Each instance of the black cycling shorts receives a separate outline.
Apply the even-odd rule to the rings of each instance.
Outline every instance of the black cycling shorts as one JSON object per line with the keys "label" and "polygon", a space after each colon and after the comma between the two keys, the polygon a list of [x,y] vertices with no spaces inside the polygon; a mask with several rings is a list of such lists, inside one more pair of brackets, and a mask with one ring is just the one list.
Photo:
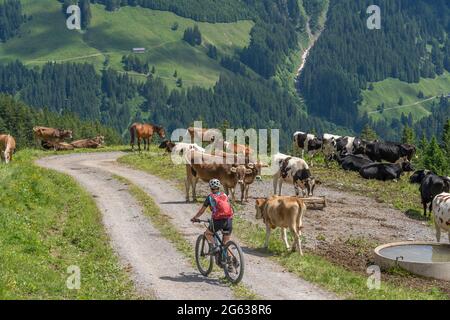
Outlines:
{"label": "black cycling shorts", "polygon": [[214,232],[221,231],[225,235],[231,235],[233,227],[232,228],[232,223],[233,219],[231,218],[227,219],[215,220],[213,220],[213,223],[209,226],[210,231]]}

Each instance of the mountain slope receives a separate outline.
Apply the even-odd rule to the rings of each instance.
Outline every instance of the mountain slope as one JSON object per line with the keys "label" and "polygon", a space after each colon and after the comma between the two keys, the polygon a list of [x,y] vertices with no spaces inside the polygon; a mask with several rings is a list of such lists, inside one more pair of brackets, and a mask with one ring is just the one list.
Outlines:
{"label": "mountain slope", "polygon": [[[450,31],[450,2],[442,0],[433,1],[381,0],[377,3],[381,9],[382,25],[380,30],[369,30],[365,24],[369,16],[365,11],[373,1],[363,0],[344,0],[331,2],[325,30],[311,52],[300,80],[300,85],[310,113],[359,131],[370,121],[364,113],[373,109],[383,102],[391,107],[394,91],[401,88],[405,94],[404,105],[416,102],[412,97],[412,92],[416,92],[415,86],[407,87],[400,82],[393,82],[385,79],[393,78],[409,84],[418,83],[417,88],[423,87],[424,95],[439,94],[438,91],[447,90],[447,74],[444,69],[450,70],[450,41],[448,35]],[[427,109],[409,108],[414,113],[418,110],[415,120],[427,115]],[[392,91],[385,98],[383,88],[393,85]],[[370,84],[374,83],[375,91],[362,93]],[[437,76],[443,77],[443,80],[431,80]],[[382,81],[389,81],[383,87]],[[389,136],[395,136],[395,132],[391,132]],[[389,121],[395,116],[387,117]],[[400,100],[398,95],[395,100]]]}
{"label": "mountain slope", "polygon": [[[66,28],[65,16],[61,13],[61,3],[55,0],[22,0],[24,12],[33,19],[22,26],[21,35],[0,46],[0,62],[18,59],[31,66],[44,64],[49,61],[64,62],[86,62],[94,64],[99,71],[102,67],[107,55],[112,68],[123,71],[122,56],[132,53],[132,48],[143,47],[147,49],[147,54],[138,57],[144,60],[148,60],[149,64],[156,67],[157,74],[171,87],[175,87],[174,70],[187,86],[197,85],[211,88],[218,79],[221,72],[225,71],[219,62],[207,57],[207,44],[215,45],[220,54],[233,55],[236,49],[241,49],[250,42],[250,31],[254,23],[248,20],[230,23],[213,23],[199,22],[178,16],[172,13],[134,7],[124,7],[114,12],[106,11],[104,6],[99,4],[91,5],[92,17],[91,24],[88,30],[83,32],[71,31]],[[202,46],[194,48],[182,40],[184,29],[198,24],[204,39]],[[178,23],[178,30],[171,30],[173,23]],[[146,79],[142,76],[135,76],[142,80]]]}

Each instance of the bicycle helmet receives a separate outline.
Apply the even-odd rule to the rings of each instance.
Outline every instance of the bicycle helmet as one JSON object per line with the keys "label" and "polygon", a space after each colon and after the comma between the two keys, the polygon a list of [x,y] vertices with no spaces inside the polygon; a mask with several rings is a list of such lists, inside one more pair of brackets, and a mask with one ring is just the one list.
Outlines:
{"label": "bicycle helmet", "polygon": [[221,186],[221,184],[219,180],[217,179],[211,179],[209,183],[209,187],[214,190],[215,189],[219,189]]}

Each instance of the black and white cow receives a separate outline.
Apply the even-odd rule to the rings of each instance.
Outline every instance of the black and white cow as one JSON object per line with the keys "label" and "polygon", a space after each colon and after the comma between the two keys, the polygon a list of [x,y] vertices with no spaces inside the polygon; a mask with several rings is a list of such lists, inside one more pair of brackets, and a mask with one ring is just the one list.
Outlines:
{"label": "black and white cow", "polygon": [[364,167],[359,170],[361,176],[366,179],[374,179],[383,181],[394,180],[399,179],[403,172],[410,172],[414,171],[413,167],[409,161],[404,161],[399,163],[394,164],[386,163],[374,163]]}
{"label": "black and white cow", "polygon": [[448,239],[450,243],[450,193],[441,193],[435,197],[432,204],[432,208],[434,216],[435,227],[436,231],[436,237],[438,243],[441,239],[441,231],[448,233]]}
{"label": "black and white cow", "polygon": [[427,216],[427,207],[430,203],[429,210],[431,214],[432,208],[432,203],[435,197],[440,194],[444,192],[450,192],[450,179],[447,177],[442,177],[437,175],[433,173],[430,173],[424,177],[421,183],[420,188],[421,199],[424,211],[424,215]]}
{"label": "black and white cow", "polygon": [[377,141],[373,142],[370,142],[365,145],[364,150],[365,153],[371,160],[379,162],[383,160],[394,163],[400,159],[406,157],[409,161],[413,158],[416,152],[416,147],[412,145],[408,144],[400,144],[389,142],[382,142]]}
{"label": "black and white cow", "polygon": [[298,131],[298,132],[294,133],[293,139],[294,141],[294,145],[299,148],[302,152],[302,159],[304,156],[305,150],[308,155],[313,156],[322,150],[323,142],[321,138],[317,138],[315,135],[302,132]]}
{"label": "black and white cow", "polygon": [[[283,182],[293,183],[296,195],[299,195],[301,190],[303,195],[312,195],[314,191],[316,180],[311,174],[307,163],[303,159],[289,156],[280,153],[273,156],[272,163],[278,166],[278,171],[274,174],[273,179],[274,194],[281,195],[282,187]],[[278,194],[277,191],[277,186],[278,188]]]}
{"label": "black and white cow", "polygon": [[329,134],[325,134],[322,136],[322,140],[323,144],[322,149],[325,159],[326,164],[328,167],[329,161],[331,161],[332,160],[334,156],[337,152],[337,140],[341,138],[341,136]]}
{"label": "black and white cow", "polygon": [[336,140],[336,151],[341,154],[349,154],[362,153],[363,151],[362,147],[364,142],[362,139],[357,138],[353,137],[345,136],[346,137],[341,137]]}

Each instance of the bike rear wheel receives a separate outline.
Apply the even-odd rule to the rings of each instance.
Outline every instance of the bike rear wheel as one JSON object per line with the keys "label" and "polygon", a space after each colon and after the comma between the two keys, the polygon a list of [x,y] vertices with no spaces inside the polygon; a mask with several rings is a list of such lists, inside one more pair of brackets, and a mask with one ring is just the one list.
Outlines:
{"label": "bike rear wheel", "polygon": [[226,244],[225,249],[227,253],[227,257],[226,262],[224,268],[225,276],[230,282],[234,284],[238,284],[242,280],[244,273],[245,266],[244,255],[242,250],[240,246],[236,243],[232,241],[230,241]]}
{"label": "bike rear wheel", "polygon": [[213,267],[214,257],[210,253],[210,245],[205,236],[201,234],[197,239],[195,249],[195,256],[197,267],[200,272],[203,276],[208,276],[212,271]]}

